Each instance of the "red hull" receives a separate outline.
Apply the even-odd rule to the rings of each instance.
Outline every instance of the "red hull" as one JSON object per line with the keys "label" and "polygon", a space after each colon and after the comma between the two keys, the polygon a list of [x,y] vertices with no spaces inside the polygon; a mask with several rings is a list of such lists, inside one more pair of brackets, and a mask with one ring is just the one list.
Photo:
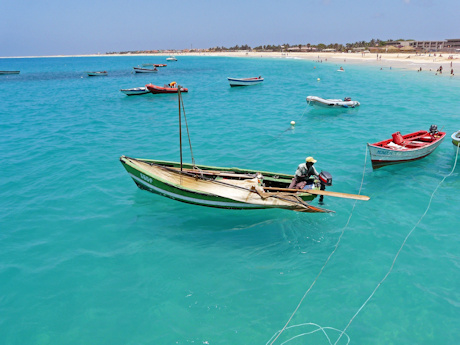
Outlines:
{"label": "red hull", "polygon": [[[146,87],[151,93],[156,94],[163,94],[178,93],[178,88],[162,87],[155,85],[151,84],[147,84]],[[181,88],[181,92],[188,92],[188,89],[186,88]]]}

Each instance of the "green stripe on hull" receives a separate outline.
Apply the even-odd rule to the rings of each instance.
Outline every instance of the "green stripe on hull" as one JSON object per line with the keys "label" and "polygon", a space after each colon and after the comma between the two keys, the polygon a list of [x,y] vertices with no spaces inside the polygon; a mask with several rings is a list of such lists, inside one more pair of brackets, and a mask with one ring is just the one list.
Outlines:
{"label": "green stripe on hull", "polygon": [[[155,194],[158,194],[172,199],[191,204],[212,207],[230,209],[265,209],[274,207],[245,203],[234,200],[189,189],[184,189],[177,185],[172,185],[160,178],[151,176],[148,172],[136,167],[134,167],[121,161],[124,167],[139,188],[144,189]],[[303,195],[299,195],[301,199],[308,202],[314,199],[316,195],[306,193]],[[172,166],[177,167],[178,163],[157,161],[151,160],[143,160]],[[213,170],[228,171],[228,168],[210,167],[206,167],[206,170]],[[291,175],[268,173],[264,173],[270,176],[290,177]],[[257,172],[252,170],[234,169],[232,168],[231,171],[239,172]],[[184,163],[184,169],[188,169],[193,166]]]}
{"label": "green stripe on hull", "polygon": [[229,199],[222,198],[217,196],[213,197],[206,194],[192,193],[173,187],[174,192],[159,187],[149,183],[130,173],[131,176],[138,186],[142,184],[142,188],[147,190],[153,193],[161,195],[169,198],[175,200],[187,203],[192,204],[210,207],[233,209],[262,209],[268,207],[262,207],[259,205],[255,205],[242,203]]}

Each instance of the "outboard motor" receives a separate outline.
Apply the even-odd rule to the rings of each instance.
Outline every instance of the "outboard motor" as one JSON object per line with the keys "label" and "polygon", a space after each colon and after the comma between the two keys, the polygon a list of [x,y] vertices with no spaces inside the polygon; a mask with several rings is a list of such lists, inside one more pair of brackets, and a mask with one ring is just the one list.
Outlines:
{"label": "outboard motor", "polygon": [[[329,172],[323,171],[322,170],[319,176],[320,184],[320,190],[325,190],[326,188],[326,186],[332,186],[332,176]],[[321,194],[319,201],[319,203],[322,203],[323,201],[324,196],[322,195]]]}
{"label": "outboard motor", "polygon": [[429,131],[432,136],[433,136],[438,133],[437,125],[431,125]]}

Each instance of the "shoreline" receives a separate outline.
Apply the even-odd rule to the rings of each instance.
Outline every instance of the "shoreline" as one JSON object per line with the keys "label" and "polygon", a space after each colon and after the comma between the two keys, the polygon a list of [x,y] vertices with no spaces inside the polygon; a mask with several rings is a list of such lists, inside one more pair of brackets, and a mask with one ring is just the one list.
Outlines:
{"label": "shoreline", "polygon": [[[429,72],[436,74],[439,67],[442,66],[444,72],[439,75],[451,76],[451,69],[453,69],[455,78],[456,71],[460,76],[460,54],[434,53],[416,55],[415,53],[383,53],[379,54],[373,53],[352,53],[330,52],[307,52],[297,53],[264,52],[182,52],[173,54],[174,56],[203,56],[226,57],[263,58],[278,58],[297,59],[333,63],[343,66],[348,64],[359,65],[368,65],[377,66],[383,68],[394,68],[405,69],[414,71]],[[167,56],[171,53],[161,53],[149,54],[102,54],[68,55],[32,56],[10,57],[0,57],[1,59],[52,58],[81,57],[108,57],[112,56],[117,57],[125,56],[129,57],[138,56],[156,57],[161,56]]]}

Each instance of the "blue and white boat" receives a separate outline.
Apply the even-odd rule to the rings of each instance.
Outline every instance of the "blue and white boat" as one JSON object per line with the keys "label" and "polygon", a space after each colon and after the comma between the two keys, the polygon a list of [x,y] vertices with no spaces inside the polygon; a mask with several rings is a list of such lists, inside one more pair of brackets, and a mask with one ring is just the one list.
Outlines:
{"label": "blue and white boat", "polygon": [[137,67],[133,67],[135,73],[154,73],[158,72],[158,70],[155,66],[152,70],[152,68],[145,68]]}
{"label": "blue and white boat", "polygon": [[87,72],[88,76],[107,76],[108,74],[108,72],[106,71],[96,71],[94,72]]}
{"label": "blue and white boat", "polygon": [[460,130],[455,132],[451,135],[452,143],[454,145],[454,149],[456,153],[460,152]]}
{"label": "blue and white boat", "polygon": [[0,71],[0,75],[5,75],[18,74],[21,72],[19,71]]}
{"label": "blue and white boat", "polygon": [[265,80],[260,76],[259,77],[245,78],[233,78],[229,77],[227,78],[229,82],[231,87],[238,86],[245,86],[256,85],[261,83]]}

